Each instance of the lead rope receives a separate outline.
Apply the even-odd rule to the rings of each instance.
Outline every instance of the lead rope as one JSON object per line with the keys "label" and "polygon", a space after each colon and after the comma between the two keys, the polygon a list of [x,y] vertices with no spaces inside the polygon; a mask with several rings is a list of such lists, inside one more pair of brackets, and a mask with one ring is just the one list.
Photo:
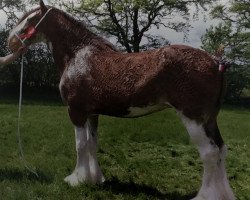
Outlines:
{"label": "lead rope", "polygon": [[[25,158],[22,143],[20,130],[21,118],[21,114],[22,102],[22,98],[23,80],[24,62],[24,55],[22,55],[21,66],[20,84],[19,102],[18,115],[17,133],[18,143],[20,153],[21,157],[21,159],[23,162],[26,169],[38,177],[39,177],[35,170],[31,169],[28,165],[28,163]],[[39,21],[36,25],[35,28],[37,28],[47,15],[52,9],[51,7]],[[19,37],[17,33],[15,35],[20,41],[25,48],[25,40],[28,38],[23,39],[23,40]]]}
{"label": "lead rope", "polygon": [[18,144],[21,157],[21,161],[22,160],[25,167],[28,171],[32,173],[38,177],[39,177],[35,170],[31,169],[28,165],[28,163],[25,158],[22,143],[20,129],[21,120],[21,116],[22,100],[22,95],[23,83],[23,79],[24,63],[24,55],[22,55],[21,67],[20,84],[19,102],[18,115],[18,121],[17,132]]}

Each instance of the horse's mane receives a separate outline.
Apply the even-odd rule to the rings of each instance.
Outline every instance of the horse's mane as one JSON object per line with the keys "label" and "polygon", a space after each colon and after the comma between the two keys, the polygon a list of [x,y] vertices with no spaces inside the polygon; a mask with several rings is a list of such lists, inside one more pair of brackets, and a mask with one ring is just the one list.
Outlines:
{"label": "horse's mane", "polygon": [[74,18],[74,17],[67,13],[59,9],[55,8],[53,8],[55,11],[65,19],[68,21],[72,22],[76,28],[77,29],[79,30],[84,29],[85,33],[87,31],[92,40],[90,43],[91,43],[91,45],[95,46],[100,49],[111,49],[115,51],[118,51],[114,45],[105,39],[97,35],[90,30],[89,29],[85,23],[84,21],[81,21]]}
{"label": "horse's mane", "polygon": [[59,9],[53,7],[53,10],[57,10],[55,11],[59,14],[65,19],[72,22],[75,25],[79,27],[83,27],[87,29],[88,29],[85,23],[82,21],[76,19],[66,12]]}

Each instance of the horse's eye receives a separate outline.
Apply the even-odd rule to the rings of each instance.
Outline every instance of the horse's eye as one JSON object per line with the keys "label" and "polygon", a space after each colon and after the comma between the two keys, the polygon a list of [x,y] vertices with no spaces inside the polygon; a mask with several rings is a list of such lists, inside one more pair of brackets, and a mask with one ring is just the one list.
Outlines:
{"label": "horse's eye", "polygon": [[34,18],[29,18],[28,17],[27,22],[31,22],[33,19]]}

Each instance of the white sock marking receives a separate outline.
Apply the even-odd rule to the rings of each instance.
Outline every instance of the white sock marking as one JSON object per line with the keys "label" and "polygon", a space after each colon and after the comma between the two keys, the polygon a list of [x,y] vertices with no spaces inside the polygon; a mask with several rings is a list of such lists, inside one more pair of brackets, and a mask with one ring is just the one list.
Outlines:
{"label": "white sock marking", "polygon": [[226,151],[224,147],[220,150],[216,145],[212,143],[210,139],[206,136],[206,133],[202,125],[186,117],[182,114],[180,114],[182,120],[187,129],[188,132],[192,140],[198,147],[199,153],[204,165],[204,171],[203,176],[202,185],[197,197],[193,199],[198,200],[202,199],[207,200],[234,200],[235,198],[231,189],[228,182],[225,169],[225,157]]}
{"label": "white sock marking", "polygon": [[76,167],[72,175],[66,177],[65,181],[69,183],[69,184],[73,186],[77,185],[81,182],[85,181],[91,183],[102,183],[104,179],[96,157],[96,144],[92,136],[91,130],[92,131],[90,123],[87,121],[84,127],[75,127],[76,146],[77,156],[77,162]]}

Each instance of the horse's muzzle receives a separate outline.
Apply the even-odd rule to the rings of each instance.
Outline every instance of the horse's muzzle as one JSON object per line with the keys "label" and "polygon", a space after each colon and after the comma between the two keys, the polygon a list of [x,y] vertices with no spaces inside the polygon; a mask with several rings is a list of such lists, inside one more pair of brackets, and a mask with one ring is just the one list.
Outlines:
{"label": "horse's muzzle", "polygon": [[23,45],[21,41],[15,36],[14,36],[8,40],[8,46],[11,51],[14,52],[19,51],[17,50],[23,46]]}

